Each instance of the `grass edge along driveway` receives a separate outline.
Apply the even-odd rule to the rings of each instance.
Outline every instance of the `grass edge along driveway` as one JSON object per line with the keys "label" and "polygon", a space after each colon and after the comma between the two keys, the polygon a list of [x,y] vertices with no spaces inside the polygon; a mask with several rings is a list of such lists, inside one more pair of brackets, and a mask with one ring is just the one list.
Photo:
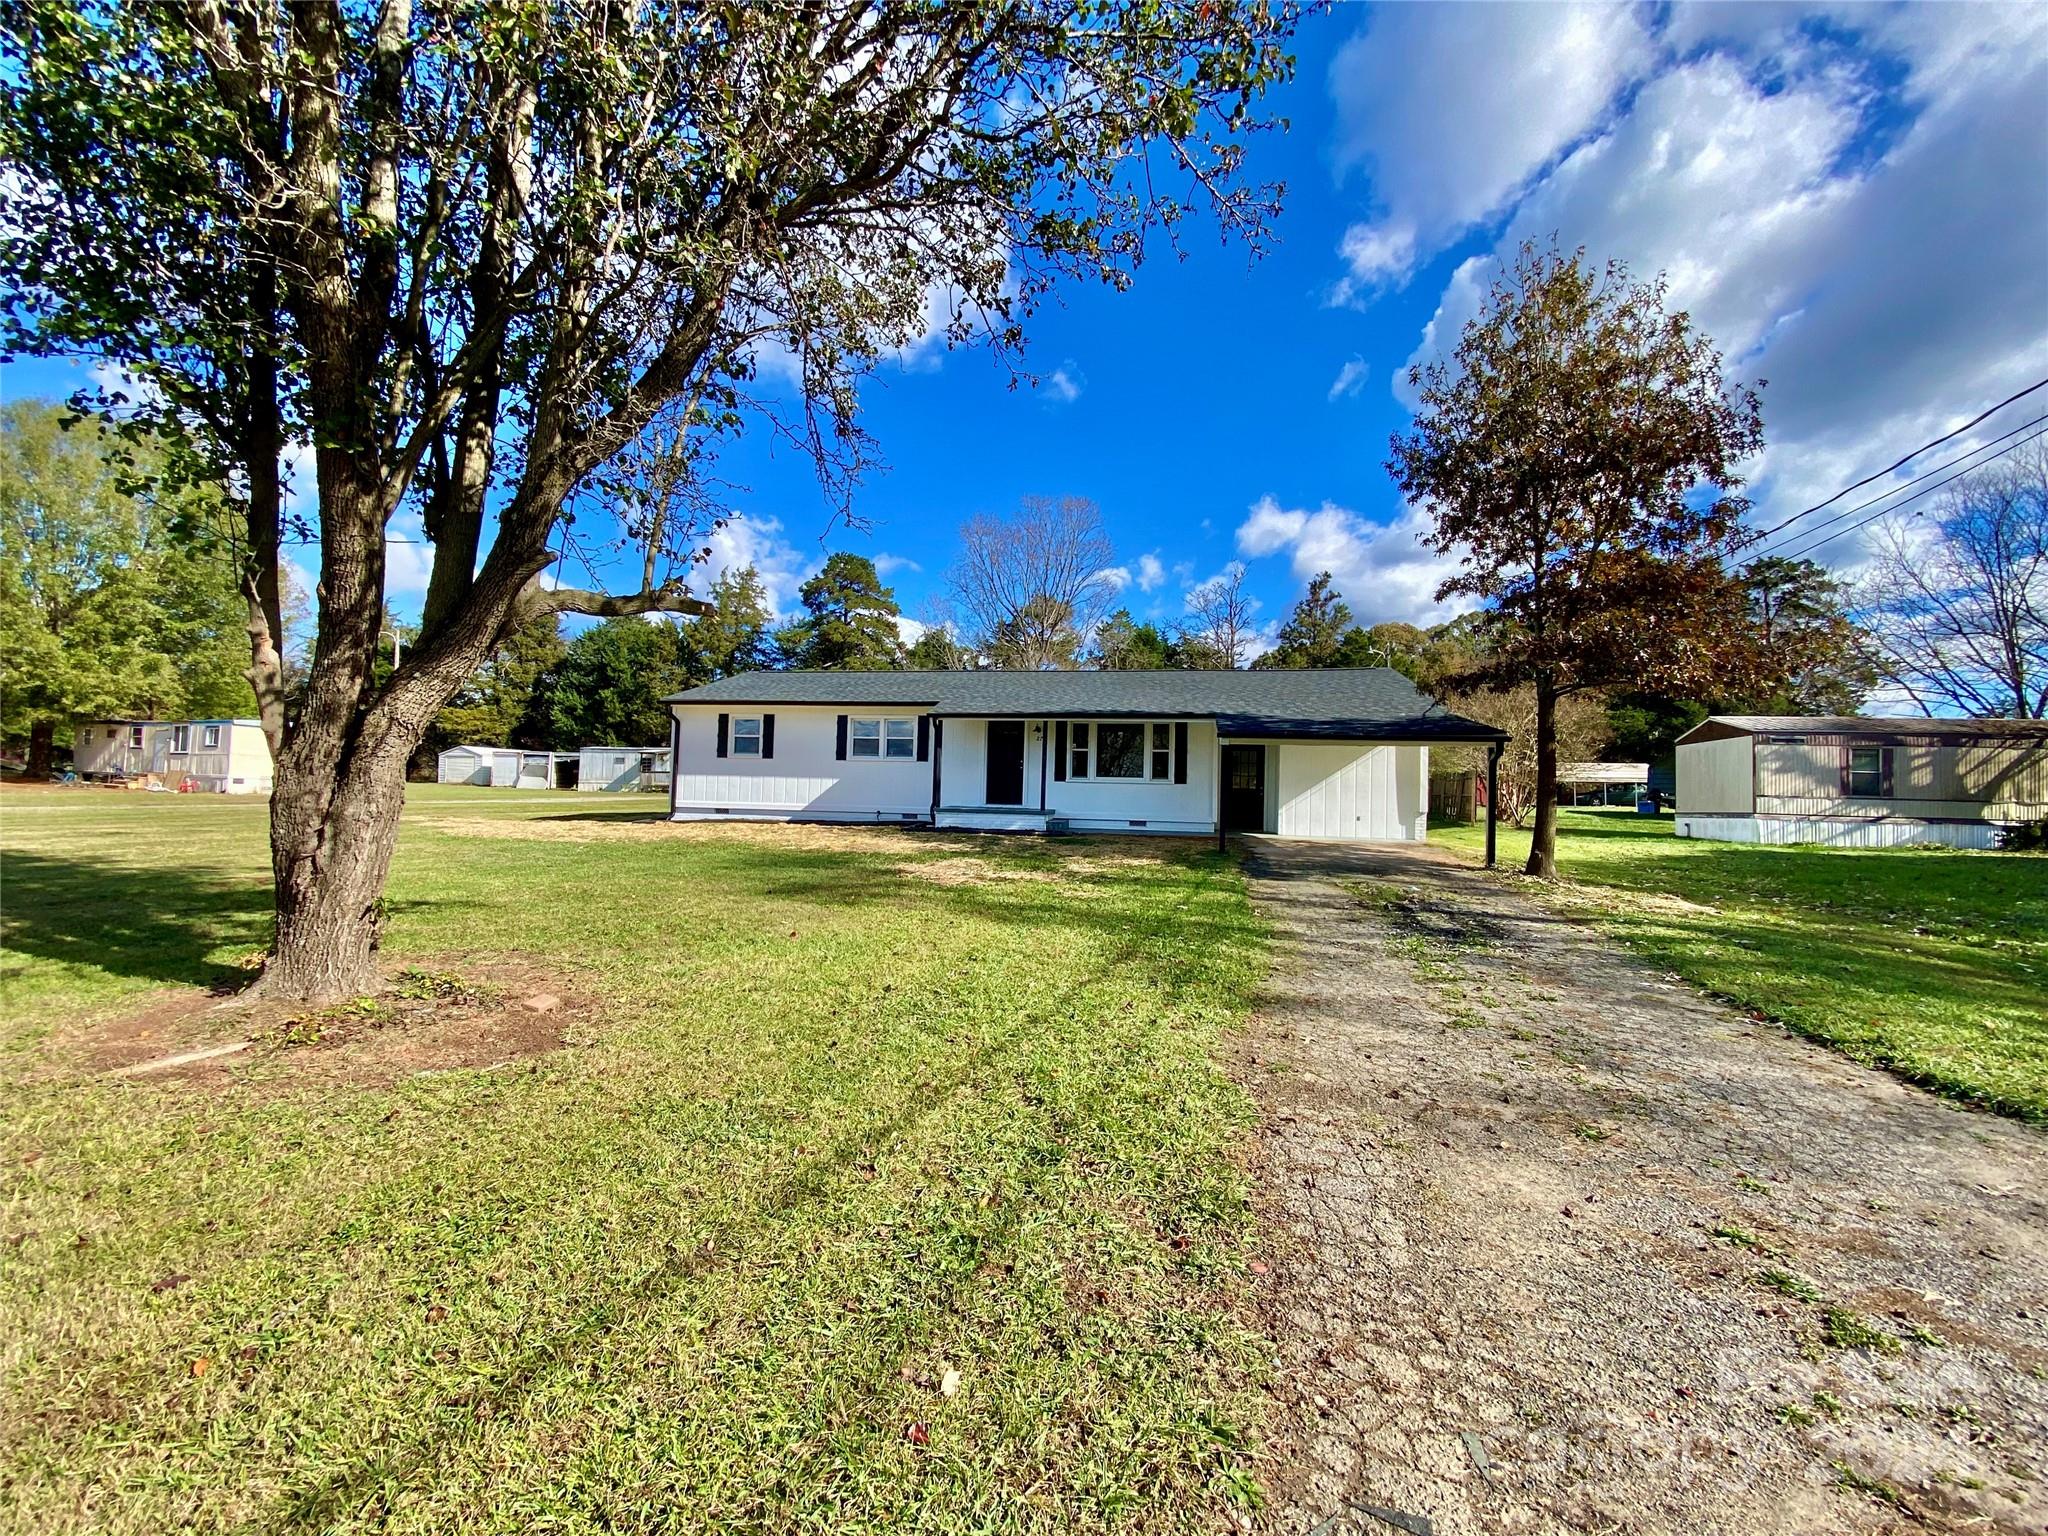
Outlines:
{"label": "grass edge along driveway", "polygon": [[[1753,846],[1677,838],[1670,818],[1644,818],[1619,810],[1560,812],[1560,881],[1554,888],[1503,872],[1515,887],[1589,922],[1660,966],[1722,997],[1827,1045],[1955,1100],[2048,1125],[2048,855],[1904,848],[1887,850]],[[1469,860],[1483,857],[1484,826],[1432,827],[1431,836]],[[1529,833],[1503,826],[1498,839],[1501,870],[1515,871],[1526,857]]]}
{"label": "grass edge along driveway", "polygon": [[[232,804],[93,794],[8,810],[10,987],[35,1007],[7,1020],[0,1290],[0,1462],[12,1522],[41,1529],[872,1531],[1195,1530],[1257,1499],[1250,1431],[1263,1352],[1243,1298],[1248,1189],[1235,1160],[1253,1110],[1216,1061],[1219,1037],[1244,1019],[1265,953],[1236,868],[1187,843],[1034,843],[774,829],[668,827],[587,797],[415,791],[390,893],[393,962],[510,951],[582,978],[601,1000],[564,1049],[502,1071],[441,1072],[383,1088],[299,1090],[287,1053],[261,1056],[216,1090],[86,1077],[72,1053],[90,1017],[233,961],[263,900],[261,819]],[[73,933],[97,925],[121,974],[97,974]],[[172,897],[204,892],[188,922]]]}

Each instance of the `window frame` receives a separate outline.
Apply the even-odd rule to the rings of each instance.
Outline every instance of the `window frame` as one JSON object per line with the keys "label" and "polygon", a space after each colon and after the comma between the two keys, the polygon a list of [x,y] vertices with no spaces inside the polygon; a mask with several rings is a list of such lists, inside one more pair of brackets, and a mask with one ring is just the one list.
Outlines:
{"label": "window frame", "polygon": [[[875,763],[916,761],[917,716],[848,715],[847,760]],[[863,734],[863,727],[868,727],[872,734]],[[872,747],[871,751],[861,751],[862,746]]]}
{"label": "window frame", "polygon": [[178,724],[171,727],[171,744],[169,750],[170,755],[191,755],[191,728],[189,724]]}
{"label": "window frame", "polygon": [[[1889,777],[1887,758],[1892,749],[1886,745],[1872,743],[1856,744],[1848,745],[1844,771],[1846,797],[1856,799],[1882,799],[1895,798],[1886,792],[1886,782]],[[1856,767],[1859,754],[1869,754],[1872,764],[1867,768]],[[1857,787],[1859,779],[1874,783],[1874,788],[1864,790]]]}
{"label": "window frame", "polygon": [[[1085,782],[1121,785],[1144,784],[1171,784],[1175,782],[1175,721],[1160,719],[1116,719],[1068,720],[1069,756],[1069,779]],[[1137,756],[1142,770],[1136,775],[1105,775],[1099,772],[1102,732],[1113,728],[1127,728],[1138,732]]]}
{"label": "window frame", "polygon": [[219,750],[221,743],[221,726],[216,723],[201,725],[201,750]]}
{"label": "window frame", "polygon": [[129,728],[129,746],[131,750],[141,750],[145,745],[145,727],[140,724],[132,724]]}
{"label": "window frame", "polygon": [[731,719],[729,752],[734,758],[743,756],[759,759],[762,755],[765,716],[734,715]]}

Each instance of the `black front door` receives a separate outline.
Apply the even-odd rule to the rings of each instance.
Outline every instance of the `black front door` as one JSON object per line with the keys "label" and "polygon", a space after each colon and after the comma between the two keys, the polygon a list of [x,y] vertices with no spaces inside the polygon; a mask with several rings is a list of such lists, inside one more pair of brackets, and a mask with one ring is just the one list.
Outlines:
{"label": "black front door", "polygon": [[1024,796],[1024,721],[990,721],[987,726],[985,803],[991,805],[1022,805]]}
{"label": "black front door", "polygon": [[1224,831],[1259,832],[1264,829],[1265,798],[1264,785],[1265,749],[1263,745],[1231,745],[1222,747],[1221,817]]}

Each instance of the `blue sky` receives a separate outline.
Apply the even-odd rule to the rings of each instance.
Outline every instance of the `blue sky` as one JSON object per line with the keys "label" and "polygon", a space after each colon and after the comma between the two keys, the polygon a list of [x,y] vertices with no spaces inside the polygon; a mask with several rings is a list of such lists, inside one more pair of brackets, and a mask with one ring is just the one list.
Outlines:
{"label": "blue sky", "polygon": [[[864,413],[885,460],[856,495],[862,531],[832,525],[807,461],[759,434],[724,454],[741,518],[714,539],[714,565],[754,562],[783,609],[829,548],[876,555],[912,618],[932,616],[966,516],[1010,511],[1025,494],[1086,495],[1102,507],[1133,612],[1171,622],[1183,612],[1186,588],[1241,559],[1270,627],[1318,569],[1329,568],[1361,620],[1440,618],[1430,594],[1441,574],[1382,468],[1389,435],[1408,421],[1401,375],[1456,335],[1498,253],[1535,234],[1670,274],[1673,295],[1718,337],[1735,372],[1764,378],[1768,449],[1751,476],[1761,521],[1797,511],[2048,372],[2048,5],[1725,6],[1344,6],[1303,26],[1297,79],[1273,103],[1292,125],[1251,143],[1247,174],[1289,184],[1272,251],[1260,261],[1192,224],[1181,261],[1161,247],[1128,293],[1071,288],[1037,314],[1026,361],[1042,383],[1020,387],[984,352],[923,345],[870,379]],[[417,549],[395,550],[390,597],[401,612],[416,611],[425,571]],[[1814,553],[1853,575],[1866,535],[1853,532]],[[12,369],[8,394],[60,389],[47,364]],[[2046,407],[1994,417],[1979,438],[2014,428]]]}

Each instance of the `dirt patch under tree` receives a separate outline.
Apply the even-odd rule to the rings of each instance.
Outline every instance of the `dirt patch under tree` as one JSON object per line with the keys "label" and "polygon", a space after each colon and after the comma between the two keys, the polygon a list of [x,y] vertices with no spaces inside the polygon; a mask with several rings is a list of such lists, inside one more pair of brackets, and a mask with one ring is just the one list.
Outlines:
{"label": "dirt patch under tree", "polygon": [[554,1049],[592,1012],[590,988],[553,967],[516,955],[446,956],[394,966],[378,994],[324,1007],[225,997],[189,988],[155,995],[139,1008],[57,1031],[46,1045],[48,1075],[104,1074],[142,1083],[174,1083],[214,1089],[238,1083],[272,1090],[302,1087],[382,1087],[420,1073],[497,1067]]}

